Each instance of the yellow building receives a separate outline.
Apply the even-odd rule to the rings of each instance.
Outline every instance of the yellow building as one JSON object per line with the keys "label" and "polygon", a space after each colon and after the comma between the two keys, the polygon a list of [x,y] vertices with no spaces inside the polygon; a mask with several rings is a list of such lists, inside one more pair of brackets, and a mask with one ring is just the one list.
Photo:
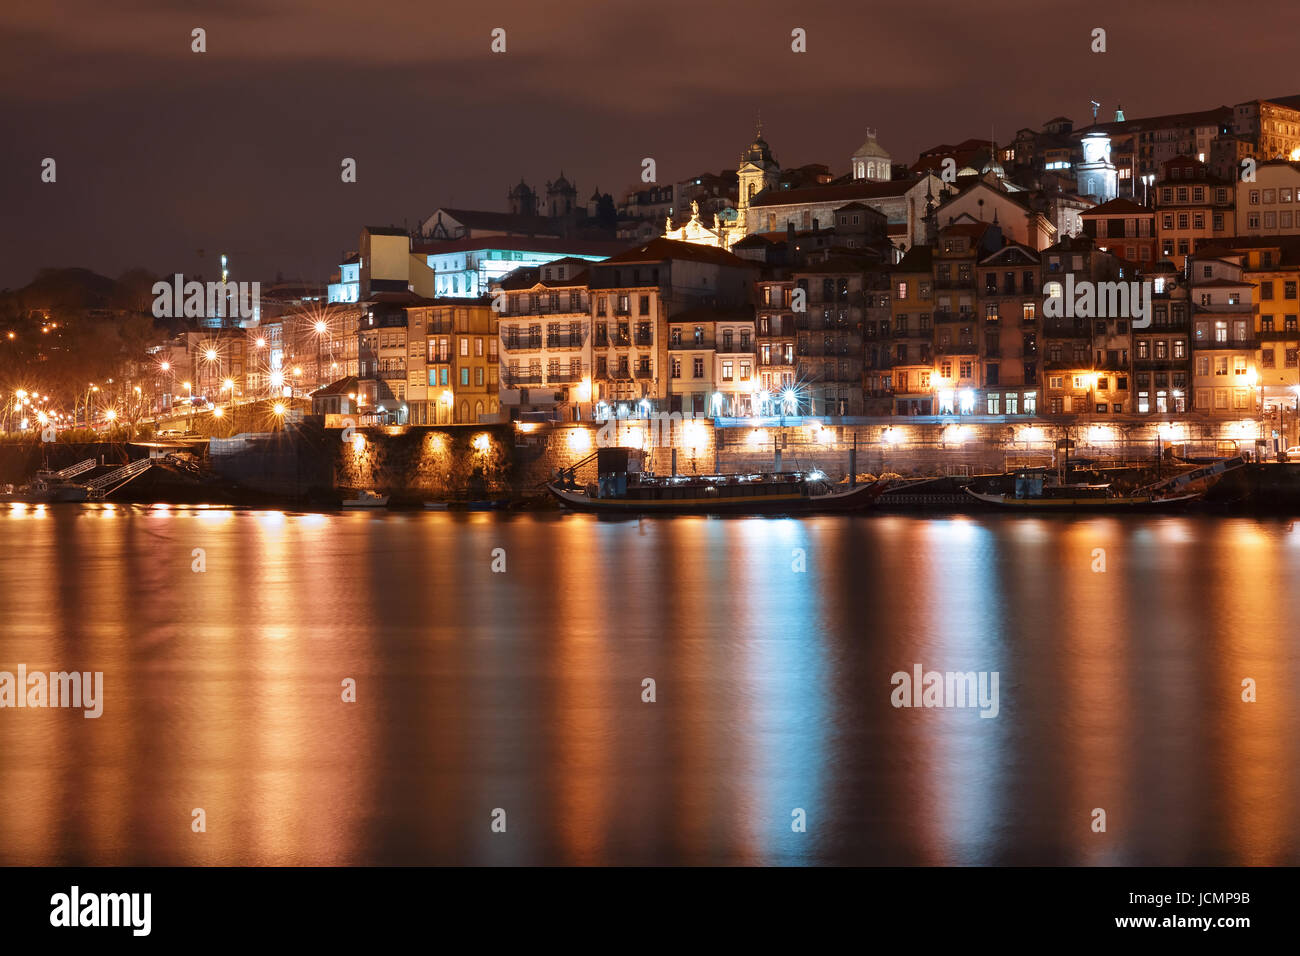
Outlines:
{"label": "yellow building", "polygon": [[485,419],[494,420],[499,413],[499,368],[498,315],[491,307],[491,299],[480,300],[442,299],[408,309],[408,374],[407,401],[411,424],[477,424]]}

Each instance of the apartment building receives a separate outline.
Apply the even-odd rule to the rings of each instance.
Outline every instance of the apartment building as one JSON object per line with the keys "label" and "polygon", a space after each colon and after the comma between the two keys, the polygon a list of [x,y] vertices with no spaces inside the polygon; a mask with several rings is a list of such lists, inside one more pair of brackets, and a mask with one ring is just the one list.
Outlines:
{"label": "apartment building", "polygon": [[673,316],[701,307],[732,309],[751,305],[760,266],[715,247],[657,238],[602,262],[589,264],[589,302],[592,320],[593,399],[598,417],[621,407],[635,408],[639,413],[668,410],[670,392],[668,323]]}
{"label": "apartment building", "polygon": [[[977,265],[978,358],[979,393],[975,396],[974,409],[992,415],[1036,415],[1038,399],[1039,327],[1042,296],[1042,273],[1039,253],[1021,243],[1008,243],[1004,247],[981,258]],[[951,357],[940,356],[932,384],[936,389],[950,392],[961,383],[952,383],[951,374],[960,367]],[[952,407],[953,396],[939,399],[939,407]]]}
{"label": "apartment building", "polygon": [[1191,300],[1194,411],[1198,416],[1219,419],[1253,418],[1256,413],[1256,389],[1258,382],[1255,351],[1257,342],[1251,286],[1240,263],[1224,258],[1195,258],[1191,266]]}
{"label": "apartment building", "polygon": [[1156,226],[1156,213],[1154,209],[1123,198],[1117,198],[1080,213],[1082,233],[1093,239],[1097,248],[1125,259],[1145,269],[1152,267],[1160,257]]}
{"label": "apartment building", "polygon": [[1167,415],[1187,413],[1191,404],[1190,293],[1188,284],[1170,263],[1142,274],[1141,279],[1152,283],[1152,321],[1151,326],[1132,330],[1133,401],[1131,412],[1138,415]]}
{"label": "apartment building", "polygon": [[539,267],[518,270],[494,286],[497,303],[505,307],[499,312],[501,403],[511,417],[544,417],[565,420],[591,419],[593,360],[592,318],[587,281],[587,261],[570,257]]}
{"label": "apartment building", "polygon": [[1174,262],[1177,267],[1182,268],[1188,255],[1195,251],[1198,244],[1235,234],[1236,196],[1234,184],[1210,174],[1207,164],[1191,156],[1181,156],[1165,161],[1154,189],[1160,257]]}
{"label": "apartment building", "polygon": [[473,301],[445,298],[425,301],[407,309],[407,356],[408,384],[405,399],[405,421],[414,424],[472,424],[497,420],[500,409],[498,314],[492,307],[490,297]]}
{"label": "apartment building", "polygon": [[795,382],[800,413],[816,415],[863,415],[864,351],[864,322],[867,309],[877,307],[877,297],[886,290],[887,268],[873,257],[853,255],[845,250],[817,261],[795,267],[791,272],[796,288],[805,293],[806,311],[795,314],[796,350]]}
{"label": "apartment building", "polygon": [[768,275],[757,282],[755,336],[760,384],[760,390],[774,396],[781,395],[794,388],[796,381],[795,350],[796,346],[795,316],[792,310],[794,280],[782,271],[780,276]]}
{"label": "apartment building", "polygon": [[1300,163],[1278,160],[1259,163],[1252,181],[1238,181],[1235,190],[1235,202],[1236,236],[1276,236],[1300,233]]}

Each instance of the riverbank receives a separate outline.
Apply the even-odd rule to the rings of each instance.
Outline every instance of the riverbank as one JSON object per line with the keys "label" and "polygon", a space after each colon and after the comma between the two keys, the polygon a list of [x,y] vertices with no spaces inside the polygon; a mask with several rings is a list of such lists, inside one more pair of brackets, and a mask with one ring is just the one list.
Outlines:
{"label": "riverbank", "polygon": [[[909,424],[901,437],[895,425],[806,422],[785,425],[767,422],[721,425],[705,420],[666,422],[656,434],[654,422],[511,424],[424,427],[326,428],[322,420],[309,420],[286,429],[197,442],[0,445],[0,484],[22,484],[40,467],[58,469],[89,458],[108,466],[153,456],[157,464],[109,496],[114,501],[330,509],[364,489],[388,496],[391,509],[422,508],[428,501],[463,507],[476,502],[506,502],[511,510],[554,509],[544,485],[560,470],[574,468],[581,484],[595,479],[594,449],[606,441],[639,449],[645,468],[663,475],[821,470],[834,483],[846,482],[851,470],[863,481],[888,475],[897,485],[879,499],[878,509],[895,511],[976,512],[987,509],[964,491],[999,492],[999,478],[1019,467],[1071,464],[1073,481],[1107,482],[1128,491],[1194,468],[1174,458],[1174,452],[1234,451],[1213,434],[1200,445],[1149,442],[1145,433],[1123,440],[1092,431],[1063,448],[1039,426]],[[1193,508],[1215,512],[1300,514],[1300,464],[1251,463],[1222,477]],[[196,468],[179,467],[171,457],[193,457]]]}

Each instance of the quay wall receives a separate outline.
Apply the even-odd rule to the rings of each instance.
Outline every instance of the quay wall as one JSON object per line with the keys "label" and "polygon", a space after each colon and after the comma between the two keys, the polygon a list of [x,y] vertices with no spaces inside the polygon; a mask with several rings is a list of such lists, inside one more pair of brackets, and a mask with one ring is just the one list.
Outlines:
{"label": "quay wall", "polygon": [[782,471],[819,469],[836,481],[848,475],[851,451],[856,447],[858,474],[912,476],[998,474],[1018,466],[1054,464],[1059,438],[1071,439],[1071,459],[1091,458],[1109,466],[1156,468],[1162,452],[1172,444],[1177,453],[1194,457],[1254,452],[1257,424],[1228,422],[1212,424],[1121,422],[1081,425],[1029,420],[1010,423],[966,417],[958,420],[881,419],[776,421],[630,420],[608,423],[511,423],[466,425],[327,428],[311,421],[281,433],[212,442],[209,457],[213,470],[239,487],[290,498],[347,497],[364,488],[391,495],[395,502],[539,496],[558,470],[576,467],[579,482],[595,478],[594,451],[605,444],[643,448],[646,468],[665,475],[672,470],[674,448],[678,474],[775,471],[779,451]]}

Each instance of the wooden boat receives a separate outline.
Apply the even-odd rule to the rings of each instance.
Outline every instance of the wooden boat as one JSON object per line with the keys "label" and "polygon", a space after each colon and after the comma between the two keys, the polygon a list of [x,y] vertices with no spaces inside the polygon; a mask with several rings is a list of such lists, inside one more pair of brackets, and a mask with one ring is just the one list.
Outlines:
{"label": "wooden boat", "polygon": [[343,500],[342,505],[343,509],[381,509],[387,507],[389,499],[387,495],[380,495],[375,492],[367,490],[360,490],[355,498]]}
{"label": "wooden boat", "polygon": [[549,492],[563,505],[571,510],[594,513],[652,514],[795,514],[853,512],[870,507],[884,490],[887,483],[881,482],[833,491],[823,478],[801,473],[658,477],[628,474],[625,482],[617,484],[601,482],[582,489],[565,487],[556,481],[548,485]]}
{"label": "wooden boat", "polygon": [[1189,502],[1200,497],[1200,493],[1167,494],[1155,489],[1145,489],[1126,495],[1115,492],[1109,484],[1067,483],[1052,482],[1040,472],[1022,472],[1015,475],[1015,490],[1011,493],[994,494],[977,492],[968,487],[964,489],[967,494],[979,501],[1006,509],[1028,512],[1061,511],[1119,511],[1161,509]]}

